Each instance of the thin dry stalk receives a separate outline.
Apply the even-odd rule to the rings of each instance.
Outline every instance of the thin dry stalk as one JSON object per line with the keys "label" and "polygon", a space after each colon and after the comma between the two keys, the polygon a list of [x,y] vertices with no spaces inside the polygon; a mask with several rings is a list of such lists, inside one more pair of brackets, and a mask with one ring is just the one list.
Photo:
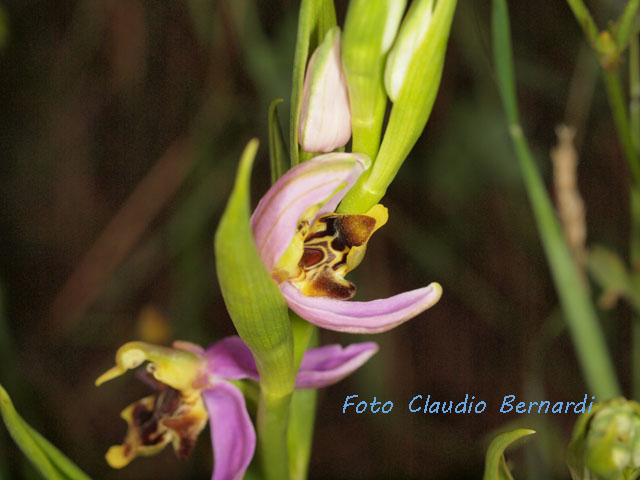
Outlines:
{"label": "thin dry stalk", "polygon": [[556,133],[558,137],[558,144],[550,153],[554,168],[554,185],[557,209],[559,214],[565,237],[576,263],[584,276],[584,269],[587,255],[586,248],[586,224],[584,203],[578,188],[577,173],[578,155],[574,146],[575,129],[565,125],[561,125],[556,128]]}

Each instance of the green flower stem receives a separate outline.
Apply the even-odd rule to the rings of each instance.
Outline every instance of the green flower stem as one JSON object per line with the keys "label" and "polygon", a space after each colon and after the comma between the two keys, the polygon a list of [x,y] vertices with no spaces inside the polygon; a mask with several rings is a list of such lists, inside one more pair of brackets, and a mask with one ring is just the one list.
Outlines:
{"label": "green flower stem", "polygon": [[620,75],[618,71],[611,71],[603,70],[604,79],[608,98],[617,132],[621,145],[635,184],[640,186],[640,162],[638,154],[634,148],[631,133],[629,120],[627,113]]}
{"label": "green flower stem", "polygon": [[509,131],[521,167],[526,188],[563,311],[566,318],[581,367],[590,390],[602,401],[620,395],[620,390],[605,340],[587,290],[581,278],[564,239],[559,223],[541,177],[520,126],[515,91],[515,79],[513,68],[510,31],[506,0],[493,0],[492,21],[494,54],[499,88],[509,123]]}
{"label": "green flower stem", "polygon": [[589,11],[582,0],[567,0],[567,1],[579,24],[584,31],[587,37],[594,47],[597,43],[599,34],[599,30],[594,21]]}
{"label": "green flower stem", "polygon": [[287,431],[289,416],[289,410],[292,394],[283,396],[273,395],[266,391],[262,390],[258,409],[257,424],[258,444],[265,480],[286,480],[290,479],[287,443]]}
{"label": "green flower stem", "polygon": [[[289,464],[291,480],[306,480],[309,462],[311,454],[317,397],[317,390],[313,389],[295,391],[293,395],[290,414],[288,434]],[[313,325],[300,318],[297,314],[290,312],[290,316],[294,335],[295,349],[294,356],[295,366],[297,370],[306,350],[317,346],[318,340],[317,328]]]}
{"label": "green flower stem", "polygon": [[290,458],[289,456],[291,480],[305,480],[307,476],[309,460],[310,460],[314,428],[317,399],[317,390],[313,389],[307,390],[299,390],[294,392],[291,408],[291,414],[288,441]]}

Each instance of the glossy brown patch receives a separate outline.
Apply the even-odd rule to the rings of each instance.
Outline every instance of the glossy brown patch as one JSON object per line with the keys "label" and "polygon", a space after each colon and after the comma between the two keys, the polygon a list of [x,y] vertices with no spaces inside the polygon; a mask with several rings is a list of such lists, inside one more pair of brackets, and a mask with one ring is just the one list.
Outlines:
{"label": "glossy brown patch", "polygon": [[303,274],[302,278],[293,281],[303,294],[310,296],[325,296],[341,299],[351,299],[355,294],[356,288],[352,283],[342,277],[347,273],[346,262],[347,256],[352,247],[365,245],[374,230],[376,223],[375,218],[365,215],[348,215],[330,214],[319,217],[309,229],[304,239],[304,249],[299,265]]}
{"label": "glossy brown patch", "polygon": [[337,219],[337,230],[341,236],[349,247],[358,246],[365,244],[371,235],[376,225],[376,221],[374,218],[364,215],[345,215]]}
{"label": "glossy brown patch", "polygon": [[327,296],[340,299],[350,299],[355,295],[356,287],[350,282],[339,276],[330,268],[326,266],[325,267],[312,271],[305,284],[305,289],[304,293],[309,296]]}

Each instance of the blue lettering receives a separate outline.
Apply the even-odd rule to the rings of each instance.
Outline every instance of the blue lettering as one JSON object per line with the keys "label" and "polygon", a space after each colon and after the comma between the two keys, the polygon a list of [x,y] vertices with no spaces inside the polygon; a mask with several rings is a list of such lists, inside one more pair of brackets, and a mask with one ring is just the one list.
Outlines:
{"label": "blue lettering", "polygon": [[343,407],[343,409],[342,413],[344,414],[348,406],[351,406],[355,404],[350,402],[349,403],[349,399],[358,397],[358,395],[351,395],[346,397]]}
{"label": "blue lettering", "polygon": [[417,399],[422,399],[422,395],[415,395],[409,404],[409,408],[410,412],[414,413],[420,411],[420,408],[414,409],[412,407],[413,402]]}
{"label": "blue lettering", "polygon": [[[515,399],[515,395],[508,395],[503,398],[503,401],[500,409],[500,413],[507,413],[513,410],[513,406],[511,404]],[[505,406],[508,406],[509,408],[508,410],[504,410]]]}
{"label": "blue lettering", "polygon": [[[392,410],[393,406],[393,402],[389,401],[386,401],[382,407],[382,412],[386,414],[387,413],[388,413]],[[389,406],[390,407],[386,410],[385,411],[385,406],[386,408],[388,404]]]}

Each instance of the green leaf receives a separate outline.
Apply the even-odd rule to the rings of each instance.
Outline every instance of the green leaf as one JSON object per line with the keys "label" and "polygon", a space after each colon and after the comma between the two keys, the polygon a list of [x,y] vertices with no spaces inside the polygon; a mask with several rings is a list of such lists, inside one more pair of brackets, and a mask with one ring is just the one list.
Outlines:
{"label": "green leaf", "polygon": [[284,100],[279,98],[272,101],[269,108],[268,118],[269,138],[270,171],[271,173],[271,183],[274,184],[288,169],[289,164],[286,147],[282,130],[277,113],[277,106]]}
{"label": "green leaf", "polygon": [[270,396],[279,397],[287,395],[294,389],[295,375],[293,367],[293,339],[287,306],[279,289],[263,265],[255,246],[250,225],[249,190],[251,170],[259,143],[255,139],[249,142],[242,155],[233,190],[215,235],[215,253],[218,279],[227,309],[238,332],[254,355],[261,379],[261,388]]}
{"label": "green leaf", "polygon": [[535,430],[523,429],[519,429],[509,432],[503,433],[494,438],[489,446],[486,456],[483,480],[514,480],[506,464],[504,453],[505,449],[521,438],[535,433]]}
{"label": "green leaf", "polygon": [[332,0],[302,0],[299,17],[296,45],[294,56],[292,88],[290,119],[290,154],[291,166],[296,166],[299,162],[298,127],[301,110],[302,91],[304,82],[305,69],[309,55],[322,40],[329,29],[336,25],[335,7]]}
{"label": "green leaf", "polygon": [[5,389],[0,384],[0,412],[9,433],[18,446],[38,471],[47,479],[56,479],[86,480],[90,478],[61,452],[40,434],[27,424],[21,416],[17,413],[9,396]]}

